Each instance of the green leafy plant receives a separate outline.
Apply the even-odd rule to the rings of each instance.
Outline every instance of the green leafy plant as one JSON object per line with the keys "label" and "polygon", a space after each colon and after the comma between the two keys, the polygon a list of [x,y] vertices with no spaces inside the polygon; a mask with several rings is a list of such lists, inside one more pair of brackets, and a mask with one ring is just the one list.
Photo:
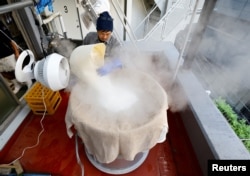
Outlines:
{"label": "green leafy plant", "polygon": [[215,100],[215,103],[217,107],[227,120],[237,135],[242,141],[245,146],[248,150],[250,153],[250,125],[247,124],[245,119],[239,119],[239,117],[232,108],[224,99],[220,98],[219,98]]}

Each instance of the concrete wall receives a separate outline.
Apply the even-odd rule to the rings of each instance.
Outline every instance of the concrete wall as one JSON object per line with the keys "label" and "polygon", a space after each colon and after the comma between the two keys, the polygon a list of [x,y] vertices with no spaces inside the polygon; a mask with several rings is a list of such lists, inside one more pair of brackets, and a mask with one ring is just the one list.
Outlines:
{"label": "concrete wall", "polygon": [[196,154],[199,161],[205,176],[207,172],[207,159],[245,159],[250,160],[250,155],[248,151],[232,129],[224,117],[219,111],[214,103],[205,92],[205,91],[199,82],[193,74],[189,71],[182,71],[178,77],[180,85],[183,89],[184,93],[187,97],[189,102],[187,109],[181,112],[184,123]]}
{"label": "concrete wall", "polygon": [[[182,92],[182,100],[186,99],[187,103],[185,108],[178,110],[181,114],[185,127],[201,167],[204,175],[207,175],[207,161],[210,159],[228,159],[234,160],[243,159],[250,160],[250,154],[224,117],[217,108],[212,100],[205,91],[193,73],[189,70],[183,70],[180,66],[175,82]],[[166,56],[172,69],[176,68],[179,53],[175,47],[171,42],[155,42],[157,43],[150,42],[150,44],[143,43],[138,45],[144,47],[140,49],[151,51],[163,51]]]}

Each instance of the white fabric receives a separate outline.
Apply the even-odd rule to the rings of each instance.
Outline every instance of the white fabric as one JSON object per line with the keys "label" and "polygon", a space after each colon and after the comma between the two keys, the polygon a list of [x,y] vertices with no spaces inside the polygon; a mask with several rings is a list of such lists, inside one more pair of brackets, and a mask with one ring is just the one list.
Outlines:
{"label": "white fabric", "polygon": [[4,58],[1,58],[0,61],[0,72],[10,72],[15,70],[16,61],[15,56],[14,54],[11,55]]}
{"label": "white fabric", "polygon": [[[101,87],[98,91],[93,87],[85,82],[78,82],[73,88],[71,92],[65,120],[66,121],[67,133],[71,138],[73,134],[71,130],[72,125],[76,129],[78,134],[81,138],[89,152],[101,163],[109,163],[115,160],[118,156],[128,160],[133,160],[136,154],[150,149],[158,143],[164,141],[168,130],[167,115],[166,110],[168,109],[167,96],[162,87],[153,79],[144,73],[133,70],[123,69],[112,73],[104,79],[110,78],[112,84],[116,86],[118,85],[135,94],[137,98],[135,102],[130,106],[124,109],[120,109],[116,111],[107,107],[110,96],[105,98],[103,105],[100,100],[100,96],[104,96],[100,93],[101,89],[105,89],[105,84]],[[115,101],[118,101],[114,108],[121,108],[124,106],[119,106],[119,100],[124,99],[121,94],[117,95],[113,92]],[[99,81],[100,82],[104,83],[103,80]],[[109,92],[103,91],[108,94]]]}

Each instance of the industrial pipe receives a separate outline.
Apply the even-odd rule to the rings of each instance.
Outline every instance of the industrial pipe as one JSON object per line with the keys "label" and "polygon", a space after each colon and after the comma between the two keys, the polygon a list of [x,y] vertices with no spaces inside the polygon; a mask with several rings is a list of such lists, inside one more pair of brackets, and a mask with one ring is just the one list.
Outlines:
{"label": "industrial pipe", "polygon": [[33,1],[31,0],[25,0],[27,1],[18,2],[10,4],[5,4],[7,5],[0,6],[0,14],[2,14],[13,11],[14,10],[30,6],[33,6]]}

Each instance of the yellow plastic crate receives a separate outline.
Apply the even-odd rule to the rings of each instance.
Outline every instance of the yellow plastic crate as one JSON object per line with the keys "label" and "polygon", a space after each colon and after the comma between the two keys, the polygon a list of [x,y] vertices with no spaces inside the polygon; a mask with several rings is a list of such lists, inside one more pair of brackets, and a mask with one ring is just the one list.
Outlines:
{"label": "yellow plastic crate", "polygon": [[62,99],[60,94],[59,91],[52,91],[51,89],[47,88],[41,84],[37,82],[32,86],[32,87],[26,94],[24,97],[24,98],[34,114],[40,115],[44,114],[45,110],[45,105],[46,107],[46,114],[50,115],[54,114],[56,110],[60,104]]}

